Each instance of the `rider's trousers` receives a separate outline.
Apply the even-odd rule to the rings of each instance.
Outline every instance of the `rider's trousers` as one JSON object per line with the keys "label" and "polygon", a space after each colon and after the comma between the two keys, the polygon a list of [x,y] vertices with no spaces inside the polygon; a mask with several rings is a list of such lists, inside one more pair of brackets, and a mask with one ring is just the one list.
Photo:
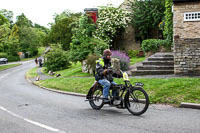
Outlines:
{"label": "rider's trousers", "polygon": [[[103,92],[103,98],[108,98],[109,94],[109,90],[111,85],[112,84],[116,85],[116,83],[112,81],[113,82],[109,82],[107,79],[103,79],[98,81],[103,87],[104,85]],[[112,95],[115,96],[116,94],[116,92],[112,92]]]}

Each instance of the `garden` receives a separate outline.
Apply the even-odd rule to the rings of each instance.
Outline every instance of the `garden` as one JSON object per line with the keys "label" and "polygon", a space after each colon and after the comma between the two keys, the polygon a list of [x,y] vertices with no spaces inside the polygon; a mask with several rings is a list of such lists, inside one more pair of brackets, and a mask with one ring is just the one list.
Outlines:
{"label": "garden", "polygon": [[[137,41],[138,39],[141,43],[141,49],[146,54],[151,51],[152,53],[159,51],[160,47],[164,47],[168,51],[170,51],[173,45],[172,40],[172,11],[171,13],[172,4],[171,0],[162,1],[158,0],[146,1],[136,1],[130,3],[131,11],[129,12],[118,7],[114,7],[111,5],[99,7],[98,12],[98,19],[95,23],[88,14],[72,13],[68,11],[64,11],[63,13],[55,15],[55,22],[51,25],[51,29],[46,36],[43,42],[45,46],[51,46],[50,51],[45,56],[46,60],[42,71],[47,74],[50,70],[62,76],[44,80],[36,81],[35,84],[46,87],[61,90],[86,94],[88,90],[94,82],[94,78],[92,74],[82,72],[82,65],[86,63],[86,68],[94,70],[95,64],[95,60],[102,56],[103,49],[111,48],[115,38],[123,32],[130,25],[134,27]],[[150,79],[143,78],[139,79],[131,78],[132,83],[141,82],[145,84],[144,88],[147,92],[149,94],[151,103],[155,103],[172,104],[178,106],[182,102],[187,102],[200,103],[199,83],[200,83],[198,78],[188,78]],[[118,58],[120,62],[121,69],[125,71],[129,69],[129,66],[144,60],[145,56],[141,57],[139,53],[140,50],[132,49],[125,51],[118,49],[112,49],[113,57]],[[155,29],[162,32],[162,36],[159,40],[151,37],[151,31]],[[37,68],[35,68],[27,73],[28,77],[33,78],[35,73]],[[115,79],[115,82],[119,83],[124,82],[120,79]]]}

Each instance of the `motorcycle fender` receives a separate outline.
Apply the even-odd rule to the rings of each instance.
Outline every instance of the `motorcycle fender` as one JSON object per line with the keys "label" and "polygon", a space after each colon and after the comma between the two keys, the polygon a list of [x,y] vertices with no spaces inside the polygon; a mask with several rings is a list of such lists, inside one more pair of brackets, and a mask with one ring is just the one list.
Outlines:
{"label": "motorcycle fender", "polygon": [[88,92],[88,93],[86,97],[86,99],[90,99],[91,95],[93,91],[93,87],[91,87]]}
{"label": "motorcycle fender", "polygon": [[91,99],[92,92],[94,91],[97,85],[97,82],[95,82],[89,90],[87,95],[86,98],[87,99]]}
{"label": "motorcycle fender", "polygon": [[127,108],[127,104],[126,104],[128,100],[129,96],[128,93],[129,95],[129,89],[126,93],[124,98],[124,102],[125,108]]}

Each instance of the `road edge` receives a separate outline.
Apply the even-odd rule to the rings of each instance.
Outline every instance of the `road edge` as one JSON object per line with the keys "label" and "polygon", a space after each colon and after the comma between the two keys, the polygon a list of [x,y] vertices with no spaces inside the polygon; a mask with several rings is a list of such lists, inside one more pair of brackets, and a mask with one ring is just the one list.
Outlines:
{"label": "road edge", "polygon": [[43,89],[54,92],[63,94],[75,96],[86,97],[86,94],[83,94],[71,92],[64,91],[53,89],[41,86],[38,85],[33,82],[28,78],[26,77],[28,76],[25,76],[26,80],[30,83]]}
{"label": "road edge", "polygon": [[200,109],[200,104],[190,103],[181,102],[180,107],[185,108],[191,108],[196,109]]}

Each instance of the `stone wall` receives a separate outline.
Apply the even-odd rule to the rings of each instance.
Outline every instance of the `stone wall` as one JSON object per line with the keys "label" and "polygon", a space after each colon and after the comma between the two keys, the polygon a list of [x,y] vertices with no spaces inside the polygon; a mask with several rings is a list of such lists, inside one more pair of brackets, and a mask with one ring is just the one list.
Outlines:
{"label": "stone wall", "polygon": [[136,41],[135,36],[135,31],[134,29],[130,24],[126,29],[124,33],[120,36],[118,36],[115,40],[114,38],[114,42],[113,46],[114,45],[113,47],[116,49],[128,51],[129,50],[141,50],[140,41]]}
{"label": "stone wall", "polygon": [[180,75],[200,75],[200,21],[184,21],[184,13],[187,12],[200,12],[200,1],[195,1],[197,2],[186,2],[174,3],[174,16],[173,21],[174,25],[174,64],[175,62],[174,69],[176,75],[182,74]]}
{"label": "stone wall", "polygon": [[174,66],[175,70],[175,74],[177,75],[181,74],[182,75],[200,75],[200,38],[188,38],[186,39],[178,39],[174,40],[175,45],[174,50],[174,62],[175,62]]}
{"label": "stone wall", "polygon": [[[137,41],[135,38],[135,31],[133,27],[131,26],[133,25],[129,25],[125,30],[125,32],[121,35],[114,39],[113,46],[114,49],[125,50],[125,51],[132,50],[141,50],[140,41]],[[129,2],[130,1],[132,2],[133,0],[124,0],[124,2],[120,5],[120,9],[121,8],[129,12],[131,12],[131,8]]]}

